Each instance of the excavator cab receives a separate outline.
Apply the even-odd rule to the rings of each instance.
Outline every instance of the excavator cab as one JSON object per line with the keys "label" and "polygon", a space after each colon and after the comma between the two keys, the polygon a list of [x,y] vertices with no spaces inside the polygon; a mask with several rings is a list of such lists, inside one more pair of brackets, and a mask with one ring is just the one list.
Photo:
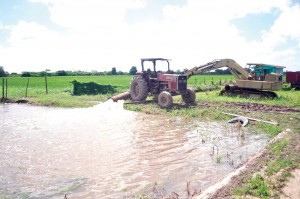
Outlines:
{"label": "excavator cab", "polygon": [[248,68],[252,71],[253,76],[255,77],[255,80],[262,81],[281,82],[282,80],[283,69],[286,67],[282,66],[274,65],[259,63],[247,63]]}

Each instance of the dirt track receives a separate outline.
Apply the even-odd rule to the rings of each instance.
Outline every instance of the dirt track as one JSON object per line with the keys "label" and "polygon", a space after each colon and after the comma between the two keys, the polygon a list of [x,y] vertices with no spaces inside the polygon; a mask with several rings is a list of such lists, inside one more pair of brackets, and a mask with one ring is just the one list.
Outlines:
{"label": "dirt track", "polygon": [[300,110],[295,108],[284,106],[274,106],[261,104],[253,103],[248,103],[230,102],[226,102],[219,104],[214,103],[198,102],[197,105],[197,107],[216,107],[214,108],[222,107],[226,107],[231,108],[235,107],[237,109],[244,110],[242,111],[248,112],[261,111],[271,113],[300,113]]}

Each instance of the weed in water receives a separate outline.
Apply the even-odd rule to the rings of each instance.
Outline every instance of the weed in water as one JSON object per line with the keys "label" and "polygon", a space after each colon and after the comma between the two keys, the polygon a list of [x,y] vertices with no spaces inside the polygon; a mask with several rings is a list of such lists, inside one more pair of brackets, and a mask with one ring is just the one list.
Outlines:
{"label": "weed in water", "polygon": [[216,157],[216,161],[219,165],[221,162],[222,157],[219,155],[217,155]]}
{"label": "weed in water", "polygon": [[137,195],[136,194],[135,199],[148,199],[148,196],[144,195]]}

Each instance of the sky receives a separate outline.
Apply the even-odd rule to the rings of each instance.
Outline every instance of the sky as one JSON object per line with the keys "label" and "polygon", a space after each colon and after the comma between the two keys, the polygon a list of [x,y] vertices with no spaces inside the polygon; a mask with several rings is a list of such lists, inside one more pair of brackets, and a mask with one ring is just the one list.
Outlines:
{"label": "sky", "polygon": [[119,71],[128,71],[133,65],[140,69],[140,59],[158,57],[171,59],[171,69],[176,70],[188,69],[198,65],[202,65],[215,59],[229,58],[233,59],[243,67],[249,62],[273,64],[285,66],[287,71],[300,71],[300,0],[167,0],[11,0],[0,0],[0,65],[8,72],[34,71],[38,72],[48,69],[52,71],[62,70],[109,71],[113,66]]}

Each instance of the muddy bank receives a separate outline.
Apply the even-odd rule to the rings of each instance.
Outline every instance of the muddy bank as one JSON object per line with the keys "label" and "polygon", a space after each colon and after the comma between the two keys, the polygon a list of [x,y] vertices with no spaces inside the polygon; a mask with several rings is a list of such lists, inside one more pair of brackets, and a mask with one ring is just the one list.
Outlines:
{"label": "muddy bank", "polygon": [[[220,181],[214,185],[205,190],[202,194],[197,197],[199,199],[226,199],[237,198],[231,194],[234,189],[240,187],[251,177],[258,173],[264,173],[266,169],[267,162],[274,158],[267,149],[265,149],[249,159],[246,163],[242,165],[236,170],[228,175]],[[265,176],[274,183],[274,187],[280,194],[280,198],[298,198],[299,194],[300,176],[300,172],[299,168],[295,167],[288,167],[273,176]],[[291,151],[292,148],[294,154],[299,154],[300,152],[299,135],[291,132],[290,129],[287,129],[269,141],[269,145],[277,142],[281,140],[290,138],[291,142],[289,146]],[[284,172],[291,172],[290,179],[286,182],[285,177],[283,175]]]}
{"label": "muddy bank", "polygon": [[19,99],[15,99],[1,98],[0,102],[3,103],[16,103],[21,104],[19,103],[24,104],[29,103],[29,101],[28,100],[24,98],[23,100],[23,98]]}
{"label": "muddy bank", "polygon": [[202,107],[210,108],[227,107],[227,108],[243,110],[241,111],[246,112],[254,112],[258,111],[272,113],[300,113],[300,110],[292,107],[283,106],[269,105],[254,103],[250,103],[230,102],[215,103],[201,102],[197,102],[196,105],[197,108],[204,108]]}

